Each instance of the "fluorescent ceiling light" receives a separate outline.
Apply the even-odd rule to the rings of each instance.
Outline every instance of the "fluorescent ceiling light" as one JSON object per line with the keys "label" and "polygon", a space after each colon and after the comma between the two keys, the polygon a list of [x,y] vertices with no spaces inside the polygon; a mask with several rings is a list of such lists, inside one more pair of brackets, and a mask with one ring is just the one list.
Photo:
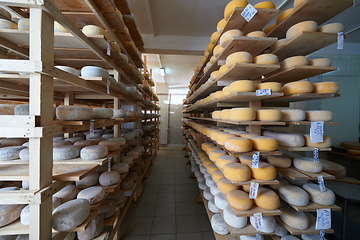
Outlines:
{"label": "fluorescent ceiling light", "polygon": [[164,77],[165,75],[165,69],[164,68],[160,68],[160,75]]}

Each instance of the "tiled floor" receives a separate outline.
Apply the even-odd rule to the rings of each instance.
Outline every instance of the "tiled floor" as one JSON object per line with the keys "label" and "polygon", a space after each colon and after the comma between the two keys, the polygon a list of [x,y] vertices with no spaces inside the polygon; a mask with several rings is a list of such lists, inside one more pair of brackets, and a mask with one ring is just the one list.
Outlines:
{"label": "tiled floor", "polygon": [[215,239],[203,204],[196,204],[195,199],[199,194],[199,190],[195,179],[190,179],[190,165],[186,165],[188,159],[183,156],[187,153],[180,148],[160,148],[154,164],[151,169],[151,174],[146,180],[143,192],[139,200],[131,205],[120,227],[121,239],[126,240],[211,240]]}

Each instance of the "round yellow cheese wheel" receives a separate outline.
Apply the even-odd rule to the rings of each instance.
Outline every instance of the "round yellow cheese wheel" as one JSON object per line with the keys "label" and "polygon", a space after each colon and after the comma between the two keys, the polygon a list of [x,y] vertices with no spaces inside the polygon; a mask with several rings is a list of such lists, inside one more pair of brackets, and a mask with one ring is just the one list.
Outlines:
{"label": "round yellow cheese wheel", "polygon": [[214,96],[215,100],[217,100],[223,97],[222,91],[216,91],[213,96]]}
{"label": "round yellow cheese wheel", "polygon": [[220,35],[219,32],[215,31],[217,32],[214,32],[211,36],[211,43],[213,43],[214,44],[218,39]]}
{"label": "round yellow cheese wheel", "polygon": [[286,10],[279,14],[279,15],[276,20],[276,25],[278,25],[286,18],[294,11],[294,8],[290,8]]}
{"label": "round yellow cheese wheel", "polygon": [[298,81],[287,83],[283,86],[282,90],[285,96],[286,95],[290,95],[302,93],[309,93],[313,92],[313,85],[311,82],[307,81],[301,81],[303,80],[299,81]]}
{"label": "round yellow cheese wheel", "polygon": [[253,81],[249,80],[238,80],[240,81],[235,81],[230,84],[229,87],[229,91],[230,93],[241,92],[254,92],[255,90],[255,85]]}
{"label": "round yellow cheese wheel", "polygon": [[217,130],[213,130],[212,132],[211,130],[209,137],[213,140],[215,141],[217,135],[223,133],[223,131]]}
{"label": "round yellow cheese wheel", "polygon": [[266,188],[260,187],[257,194],[256,199],[254,199],[254,203],[259,207],[268,210],[274,210],[280,207],[280,199],[278,195],[278,194],[271,190]]}
{"label": "round yellow cheese wheel", "polygon": [[222,75],[228,71],[229,70],[226,65],[222,65],[219,69],[219,73]]}
{"label": "round yellow cheese wheel", "polygon": [[306,116],[305,111],[304,111],[300,109],[283,109],[281,110],[282,114],[282,121],[293,121],[298,122],[296,121],[301,121],[305,120]]}
{"label": "round yellow cheese wheel", "polygon": [[257,84],[255,88],[257,89],[255,90],[267,89],[271,89],[271,92],[280,92],[282,89],[282,85],[278,82],[266,82],[258,84]]}
{"label": "round yellow cheese wheel", "polygon": [[249,198],[248,192],[247,194],[246,192],[239,190],[233,190],[226,195],[226,198],[228,202],[231,207],[237,210],[243,211],[251,209],[253,205],[253,200]]}
{"label": "round yellow cheese wheel", "polygon": [[327,58],[318,58],[316,59],[310,60],[309,62],[309,66],[314,66],[327,67],[331,66],[331,60]]}
{"label": "round yellow cheese wheel", "polygon": [[238,159],[236,157],[229,155],[221,155],[217,157],[215,161],[217,166],[218,166],[219,169],[223,169],[224,166],[229,163],[233,163],[238,162]]}
{"label": "round yellow cheese wheel", "polygon": [[251,32],[245,35],[247,37],[266,37],[266,34],[262,31],[254,31],[252,32]]}
{"label": "round yellow cheese wheel", "polygon": [[218,23],[217,26],[217,30],[219,33],[220,34],[226,25],[227,21],[225,19],[221,19]]}
{"label": "round yellow cheese wheel", "polygon": [[251,140],[254,149],[262,151],[273,151],[277,149],[278,148],[278,144],[277,140],[271,137],[261,136],[257,136],[249,139]]}
{"label": "round yellow cheese wheel", "polygon": [[246,165],[241,163],[236,162],[234,163],[229,163],[224,166],[222,170],[225,177],[232,182],[241,182],[248,181],[251,177],[251,172],[250,168]]}
{"label": "round yellow cheese wheel", "polygon": [[231,94],[230,89],[230,88],[231,87],[227,86],[223,88],[222,91],[223,97],[227,96]]}
{"label": "round yellow cheese wheel", "polygon": [[212,101],[216,100],[215,95],[215,93],[211,93],[209,96],[210,101]]}
{"label": "round yellow cheese wheel", "polygon": [[253,60],[255,64],[271,64],[275,65],[279,64],[279,60],[277,56],[273,54],[263,54],[256,56]]}
{"label": "round yellow cheese wheel", "polygon": [[219,170],[217,166],[215,164],[211,164],[207,166],[206,169],[206,170],[210,175],[214,172],[218,170]]}
{"label": "round yellow cheese wheel", "polygon": [[240,52],[236,52],[229,55],[226,59],[226,65],[229,69],[230,68],[236,64],[239,63],[252,63],[253,59],[251,54],[247,52],[242,51]]}
{"label": "round yellow cheese wheel", "polygon": [[241,155],[239,158],[240,162],[244,164],[252,164],[252,155]]}
{"label": "round yellow cheese wheel", "polygon": [[305,137],[305,145],[310,147],[319,148],[329,148],[332,144],[331,138],[329,136],[325,136],[324,134],[323,138],[323,142],[313,143],[312,141],[311,143],[310,134],[306,134],[304,135]]}
{"label": "round yellow cheese wheel", "polygon": [[255,120],[256,115],[254,110],[251,108],[231,108],[229,114],[229,119],[232,121],[251,121]]}
{"label": "round yellow cheese wheel", "polygon": [[325,110],[314,110],[310,111],[306,111],[306,117],[305,119],[309,121],[315,122],[320,121],[331,121],[333,117],[333,115],[331,111]]}
{"label": "round yellow cheese wheel", "polygon": [[284,39],[280,39],[270,46],[270,52],[274,52],[274,51],[282,46],[287,43],[287,39],[285,37]]}
{"label": "round yellow cheese wheel", "polygon": [[251,151],[252,147],[252,141],[246,138],[238,137],[230,137],[232,138],[227,138],[225,141],[224,146],[227,150],[235,152],[246,152]]}
{"label": "round yellow cheese wheel", "polygon": [[294,8],[296,8],[302,4],[305,0],[294,0],[294,6],[293,4]]}
{"label": "round yellow cheese wheel", "polygon": [[54,23],[54,32],[58,32],[69,33],[63,26],[56,21]]}
{"label": "round yellow cheese wheel", "polygon": [[30,19],[28,18],[23,18],[19,20],[18,23],[18,29],[21,30],[28,30],[26,31],[30,30]]}
{"label": "round yellow cheese wheel", "polygon": [[258,134],[245,132],[244,133],[240,133],[240,137],[247,138],[251,138],[256,136],[260,136]]}
{"label": "round yellow cheese wheel", "polygon": [[248,1],[244,0],[233,0],[227,4],[224,10],[224,19],[227,20],[228,20],[231,15],[235,9],[235,8],[240,7],[240,8],[244,8],[248,5]]}
{"label": "round yellow cheese wheel", "polygon": [[217,58],[224,49],[222,46],[218,45],[214,47],[213,52],[213,56]]}
{"label": "round yellow cheese wheel", "polygon": [[291,57],[287,58],[281,62],[280,66],[282,70],[285,70],[295,66],[308,66],[309,64],[309,60],[304,56],[293,56],[295,57]]}
{"label": "round yellow cheese wheel", "polygon": [[290,158],[286,156],[280,155],[270,155],[266,157],[268,162],[269,163],[275,167],[283,168],[287,168],[290,167],[292,162]]}
{"label": "round yellow cheese wheel", "polygon": [[213,160],[212,162],[210,159],[204,159],[202,162],[202,163],[205,168],[211,164],[213,164]]}
{"label": "round yellow cheese wheel", "polygon": [[213,64],[215,63],[217,58],[214,56],[212,56],[209,61],[212,65]]}
{"label": "round yellow cheese wheel", "polygon": [[221,111],[221,119],[224,120],[230,120],[230,109],[225,109]]}
{"label": "round yellow cheese wheel", "polygon": [[225,142],[228,138],[235,137],[237,136],[235,134],[227,133],[224,132],[224,133],[217,135],[215,140],[218,144],[223,145],[225,144]]}
{"label": "round yellow cheese wheel", "polygon": [[210,151],[208,155],[209,155],[209,159],[214,162],[216,161],[216,158],[222,155],[227,155],[227,153],[225,151],[221,150],[213,150],[211,151]]}
{"label": "round yellow cheese wheel", "polygon": [[242,185],[243,192],[244,191],[248,193],[250,192],[250,184],[246,184],[248,185]]}
{"label": "round yellow cheese wheel", "polygon": [[220,171],[222,170],[218,170],[214,172],[211,174],[211,176],[214,182],[215,180],[216,184],[221,178],[224,178],[224,176],[222,172]]}
{"label": "round yellow cheese wheel", "polygon": [[305,21],[298,23],[289,28],[286,33],[286,38],[288,41],[294,38],[303,32],[316,32],[318,27],[318,24],[314,21]]}
{"label": "round yellow cheese wheel", "polygon": [[208,154],[211,152],[209,151],[216,150],[222,150],[220,147],[216,146],[210,146],[206,148],[205,152]]}
{"label": "round yellow cheese wheel", "polygon": [[[259,168],[252,168],[250,167],[252,172],[252,177],[253,177],[259,180],[269,181],[275,179],[277,174],[276,168],[270,164],[262,162],[259,163]],[[251,166],[250,164],[248,165]]]}
{"label": "round yellow cheese wheel", "polygon": [[221,111],[214,111],[212,114],[212,118],[215,119],[221,119]]}
{"label": "round yellow cheese wheel", "polygon": [[260,109],[256,111],[256,120],[261,121],[273,121],[271,122],[280,121],[282,118],[282,114],[280,110],[278,109]]}
{"label": "round yellow cheese wheel", "polygon": [[334,94],[339,92],[339,87],[338,83],[334,82],[318,82],[313,84],[313,92],[316,93],[329,93]]}
{"label": "round yellow cheese wheel", "polygon": [[224,194],[228,194],[230,191],[234,190],[239,189],[239,187],[231,183],[228,179],[224,177],[224,178],[219,179],[217,183],[217,186],[220,192]]}
{"label": "round yellow cheese wheel", "polygon": [[233,30],[229,30],[222,34],[220,37],[219,43],[221,47],[225,48],[230,41],[234,38],[239,37],[244,35],[240,30],[236,29],[231,29]]}
{"label": "round yellow cheese wheel", "polygon": [[95,25],[87,25],[82,28],[82,32],[86,35],[102,35],[106,37],[108,39],[109,39],[109,35],[108,34],[105,30],[105,29],[102,28]]}
{"label": "round yellow cheese wheel", "polygon": [[271,24],[273,25],[270,25],[263,29],[263,31],[266,35],[270,33],[276,26],[276,24]]}
{"label": "round yellow cheese wheel", "polygon": [[264,2],[260,2],[254,5],[255,8],[264,8],[275,9],[276,7],[274,3],[270,1],[262,1]]}
{"label": "round yellow cheese wheel", "polygon": [[204,159],[208,158],[207,154],[203,151],[199,151],[197,154],[200,159]]}
{"label": "round yellow cheese wheel", "polygon": [[210,52],[213,48],[214,47],[213,43],[209,42],[211,43],[208,43],[206,50],[206,52]]}
{"label": "round yellow cheese wheel", "polygon": [[213,71],[210,75],[210,78],[208,79],[216,80],[221,77],[221,75],[219,71],[217,70]]}
{"label": "round yellow cheese wheel", "polygon": [[319,27],[318,30],[320,32],[330,33],[334,33],[343,32],[344,30],[344,25],[341,23],[332,23],[330,24],[329,24]]}

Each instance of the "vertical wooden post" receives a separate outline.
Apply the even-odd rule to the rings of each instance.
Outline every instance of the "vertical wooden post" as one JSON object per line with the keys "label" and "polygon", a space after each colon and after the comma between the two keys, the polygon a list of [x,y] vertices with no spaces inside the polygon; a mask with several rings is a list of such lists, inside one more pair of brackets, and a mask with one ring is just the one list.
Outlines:
{"label": "vertical wooden post", "polygon": [[[43,10],[36,8],[30,8],[30,61],[43,62],[52,66],[54,62],[54,46],[53,19]],[[30,190],[39,190],[52,184],[52,170],[53,166],[52,161],[53,157],[52,152],[52,137],[44,137],[42,138],[29,138],[30,144],[29,150],[30,152],[29,168]],[[41,116],[40,126],[49,126],[53,124],[53,78],[49,76],[36,73],[30,73],[30,92],[29,96],[30,108],[30,115],[34,115]],[[51,223],[52,199],[50,196],[40,204],[30,204],[30,240],[45,239],[51,239],[52,233]]]}
{"label": "vertical wooden post", "polygon": [[[114,137],[119,137],[120,135],[120,131],[121,125],[119,124],[115,125],[114,126]],[[121,109],[121,100],[118,98],[114,97],[114,109]],[[115,78],[117,82],[121,82],[121,76],[116,70],[114,73],[114,78]]]}

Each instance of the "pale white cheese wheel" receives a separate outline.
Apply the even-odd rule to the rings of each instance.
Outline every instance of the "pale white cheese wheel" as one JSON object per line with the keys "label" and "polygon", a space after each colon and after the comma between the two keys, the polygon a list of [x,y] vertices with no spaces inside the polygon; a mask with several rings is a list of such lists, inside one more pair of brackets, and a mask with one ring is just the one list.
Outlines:
{"label": "pale white cheese wheel", "polygon": [[125,196],[125,192],[123,190],[119,189],[118,189],[113,192],[108,194],[107,199],[108,200],[115,200],[117,205],[118,205],[124,202],[126,198]]}
{"label": "pale white cheese wheel", "polygon": [[294,167],[302,171],[314,173],[318,173],[322,171],[322,166],[321,162],[316,162],[315,163],[313,158],[302,157],[300,158],[294,158],[293,161]]}
{"label": "pale white cheese wheel", "polygon": [[22,149],[19,153],[19,157],[20,159],[25,161],[29,161],[29,148],[26,148]]}
{"label": "pale white cheese wheel", "polygon": [[[82,148],[88,146],[97,144],[97,141],[89,140],[79,140],[81,141],[77,141],[73,144],[76,146],[78,146]],[[67,142],[69,143],[69,141],[64,141]]]}
{"label": "pale white cheese wheel", "polygon": [[83,159],[91,160],[103,158],[107,156],[109,151],[107,147],[102,145],[89,145],[91,146],[87,146],[81,149],[80,153],[80,157]]}
{"label": "pale white cheese wheel", "polygon": [[17,106],[14,104],[0,104],[0,115],[14,115],[14,108]]}
{"label": "pale white cheese wheel", "polygon": [[63,140],[59,140],[57,141],[53,141],[53,147],[61,146],[66,145],[70,145],[74,144],[70,141]]}
{"label": "pale white cheese wheel", "polygon": [[326,187],[324,192],[320,191],[320,189],[319,185],[311,183],[307,183],[303,185],[303,189],[305,189],[309,195],[311,201],[323,205],[333,205],[335,202],[336,197],[332,190],[331,190],[327,188]]}
{"label": "pale white cheese wheel", "polygon": [[30,218],[29,209],[29,205],[26,205],[21,211],[20,216],[20,220],[21,224],[25,225],[29,225],[30,223],[30,221],[29,216]]}
{"label": "pale white cheese wheel", "polygon": [[17,24],[5,19],[0,19],[0,29],[18,29],[18,28]]}
{"label": "pale white cheese wheel", "polygon": [[286,44],[288,40],[285,38],[281,39],[280,39],[270,46],[270,52],[273,52],[277,49]]}
{"label": "pale white cheese wheel", "polygon": [[[274,217],[272,216],[263,216],[262,219],[262,224],[260,228],[260,231],[266,233],[271,233],[275,231],[276,225],[276,221]],[[255,219],[252,215],[250,218],[250,222],[253,227],[255,227]]]}
{"label": "pale white cheese wheel", "polygon": [[107,140],[114,137],[114,134],[112,133],[106,133],[108,134],[103,134],[102,137],[106,140]]}
{"label": "pale white cheese wheel", "polygon": [[232,29],[227,31],[220,36],[219,43],[221,47],[225,48],[229,42],[233,39],[237,37],[244,36],[244,34],[238,29]]}
{"label": "pale white cheese wheel", "polygon": [[331,60],[328,58],[319,58],[315,59],[309,61],[309,66],[315,66],[326,67],[330,67],[331,65]]}
{"label": "pale white cheese wheel", "polygon": [[215,182],[209,186],[210,190],[210,193],[214,196],[218,193],[220,192],[218,188],[217,187],[216,182]]}
{"label": "pale white cheese wheel", "polygon": [[101,215],[97,214],[91,221],[91,222],[87,228],[83,231],[77,231],[77,238],[80,240],[87,240],[96,238],[97,236],[101,234],[101,233],[104,228],[104,219]]}
{"label": "pale white cheese wheel", "polygon": [[73,138],[68,138],[64,139],[64,141],[68,141],[72,143],[74,143],[78,141],[83,140],[83,137],[71,137]]}
{"label": "pale white cheese wheel", "polygon": [[1,147],[14,146],[22,146],[25,142],[29,141],[27,139],[23,138],[5,138],[7,139],[3,139],[0,141],[0,145]]}
{"label": "pale white cheese wheel", "polygon": [[280,110],[278,109],[258,109],[256,112],[256,120],[261,121],[280,121],[282,118],[282,114]]}
{"label": "pale white cheese wheel", "polygon": [[281,224],[278,222],[277,221],[276,226],[274,232],[274,234],[277,236],[281,236],[279,237],[285,236],[289,234],[288,230]]}
{"label": "pale white cheese wheel", "polygon": [[332,33],[336,33],[345,31],[344,30],[344,25],[341,23],[329,23],[331,24],[327,24],[320,27],[318,29],[319,32]]}
{"label": "pale white cheese wheel", "polygon": [[286,39],[289,40],[293,39],[294,38],[303,32],[316,32],[318,29],[318,24],[314,21],[304,21],[299,23],[298,23],[289,28],[286,33]]}
{"label": "pale white cheese wheel", "polygon": [[109,171],[102,173],[99,177],[99,181],[100,185],[105,186],[109,186],[114,185],[119,182],[120,178],[120,174],[116,171]]}
{"label": "pale white cheese wheel", "polygon": [[9,146],[7,147],[1,147],[0,150],[0,161],[5,160],[10,160],[19,159],[20,157],[19,158],[20,151],[26,148],[27,147],[21,146]]}
{"label": "pale white cheese wheel", "polygon": [[78,189],[75,185],[71,184],[69,184],[53,195],[53,197],[59,198],[61,201],[61,203],[64,203],[71,200],[75,199],[78,193]]}
{"label": "pale white cheese wheel", "polygon": [[4,205],[0,205],[0,227],[6,226],[7,225],[19,219],[22,210],[25,206],[26,205],[12,204],[8,204]]}
{"label": "pale white cheese wheel", "polygon": [[280,146],[293,147],[301,147],[305,145],[305,139],[303,135],[302,134],[292,133],[279,133],[275,132],[265,131],[263,136],[267,136],[275,138]]}
{"label": "pale white cheese wheel", "polygon": [[301,188],[293,185],[284,185],[286,186],[281,186],[279,189],[279,196],[286,202],[292,205],[299,206],[307,206],[309,202],[309,196],[307,192]]}
{"label": "pale white cheese wheel", "polygon": [[280,66],[282,70],[285,70],[295,66],[305,66],[309,65],[309,61],[307,57],[303,56],[294,56],[285,59],[281,62]]}
{"label": "pale white cheese wheel", "polygon": [[302,81],[298,81],[287,83],[283,86],[282,90],[284,93],[284,95],[290,95],[304,93],[309,93],[313,92],[313,85],[310,81],[306,81],[300,80]]}
{"label": "pale white cheese wheel", "polygon": [[229,87],[229,91],[230,93],[241,92],[254,92],[255,90],[255,85],[253,81],[249,80],[238,80],[240,81],[235,81],[230,84]]}
{"label": "pale white cheese wheel", "polygon": [[283,109],[281,110],[282,114],[282,121],[301,121],[305,120],[306,116],[305,111],[300,109]]}
{"label": "pale white cheese wheel", "polygon": [[280,215],[281,220],[286,224],[293,228],[303,230],[307,229],[309,226],[309,219],[307,215],[303,212],[297,212],[296,210],[289,206],[285,206],[280,208],[282,215]]}
{"label": "pale white cheese wheel", "polygon": [[251,121],[255,120],[256,116],[255,111],[251,108],[231,108],[229,112],[229,119],[232,121]]}
{"label": "pale white cheese wheel", "polygon": [[279,64],[279,60],[277,56],[275,54],[271,54],[271,53],[269,54],[263,54],[256,56],[253,60],[254,63],[257,64],[266,64],[275,65]]}
{"label": "pale white cheese wheel", "polygon": [[129,177],[126,177],[121,181],[120,188],[124,190],[129,189],[133,186],[134,183],[133,178]]}
{"label": "pale white cheese wheel", "polygon": [[81,76],[84,77],[101,77],[107,79],[108,79],[109,75],[108,71],[100,67],[92,66],[86,66],[81,69]]}
{"label": "pale white cheese wheel", "polygon": [[126,144],[126,142],[125,138],[121,137],[112,137],[114,138],[109,138],[109,140],[115,140],[119,142],[120,144],[120,146],[122,146]]}
{"label": "pale white cheese wheel", "polygon": [[218,209],[224,210],[227,205],[228,207],[228,203],[224,196],[220,191],[219,193],[217,193],[214,197],[214,203]]}
{"label": "pale white cheese wheel", "polygon": [[30,30],[30,19],[28,18],[23,18],[19,20],[18,23],[18,29],[21,30],[28,30],[26,31]]}
{"label": "pale white cheese wheel", "polygon": [[84,199],[76,199],[64,203],[59,206],[53,211],[52,216],[52,226],[54,230],[61,231],[66,231],[74,228],[80,225],[86,220],[89,215],[90,211],[90,204],[88,200]]}
{"label": "pale white cheese wheel", "polygon": [[92,172],[80,180],[79,181],[75,181],[76,186],[79,188],[87,188],[96,185],[98,183],[99,173],[95,171],[93,172]]}
{"label": "pale white cheese wheel", "polygon": [[68,121],[75,120],[91,120],[93,116],[93,112],[92,108],[88,106],[71,105],[67,105],[65,106],[61,106],[57,107],[56,111],[56,115],[59,120],[61,121],[65,121],[70,120]]}
{"label": "pale white cheese wheel", "polygon": [[237,217],[233,212],[230,206],[228,205],[224,207],[223,213],[223,217],[225,222],[232,227],[237,228],[242,228],[246,226],[247,222],[247,217]]}
{"label": "pale white cheese wheel", "polygon": [[331,111],[323,110],[315,110],[311,111],[306,111],[306,120],[314,122],[321,121],[331,121],[333,116],[333,115]]}
{"label": "pale white cheese wheel", "polygon": [[102,201],[105,196],[105,191],[103,188],[103,187],[96,186],[92,186],[92,187],[87,188],[80,191],[77,196],[77,199],[85,199],[89,201],[90,205],[94,205]]}
{"label": "pale white cheese wheel", "polygon": [[280,92],[282,89],[282,85],[278,82],[265,82],[263,83],[257,84],[255,88],[257,90],[266,89],[270,89],[272,93],[273,92]]}
{"label": "pale white cheese wheel", "polygon": [[226,67],[230,69],[232,67],[236,64],[239,63],[252,63],[253,59],[251,54],[247,52],[243,51],[239,52],[236,52],[229,55],[226,59]]}
{"label": "pale white cheese wheel", "polygon": [[209,173],[207,177],[205,177],[205,184],[210,188],[211,185],[216,183],[214,181],[213,179],[212,181],[212,178],[210,174]]}
{"label": "pale white cheese wheel", "polygon": [[129,164],[128,165],[132,164],[134,160],[132,156],[124,156],[120,158],[120,162],[125,163]]}
{"label": "pale white cheese wheel", "polygon": [[14,109],[14,114],[17,115],[29,115],[29,104],[21,104],[17,105]]}
{"label": "pale white cheese wheel", "polygon": [[113,109],[113,118],[125,118],[126,116],[126,110],[118,109]]}
{"label": "pale white cheese wheel", "polygon": [[93,108],[93,118],[96,119],[109,119],[113,117],[113,110],[108,108]]}
{"label": "pale white cheese wheel", "polygon": [[226,224],[223,218],[220,214],[214,214],[211,219],[211,226],[214,232],[221,235],[225,235],[229,234],[229,232]]}
{"label": "pale white cheese wheel", "polygon": [[119,172],[121,174],[125,173],[129,171],[129,164],[122,162],[120,163],[115,164],[112,166],[112,170]]}
{"label": "pale white cheese wheel", "polygon": [[74,68],[66,66],[56,66],[54,67],[63,71],[67,72],[76,76],[80,76],[81,75],[80,71]]}
{"label": "pale white cheese wheel", "polygon": [[209,189],[205,189],[203,192],[203,195],[205,199],[209,201],[210,200],[214,198],[215,197],[211,194]]}
{"label": "pale white cheese wheel", "polygon": [[268,162],[269,163],[275,167],[283,168],[287,168],[291,166],[292,162],[290,158],[286,156],[280,155],[270,155],[266,157]]}
{"label": "pale white cheese wheel", "polygon": [[98,214],[102,216],[105,220],[106,219],[114,215],[116,211],[116,205],[117,205],[115,200],[110,200],[106,199],[98,208]]}
{"label": "pale white cheese wheel", "polygon": [[97,144],[99,145],[107,147],[108,151],[115,151],[119,149],[120,147],[121,146],[119,141],[111,140],[105,140],[101,141]]}

